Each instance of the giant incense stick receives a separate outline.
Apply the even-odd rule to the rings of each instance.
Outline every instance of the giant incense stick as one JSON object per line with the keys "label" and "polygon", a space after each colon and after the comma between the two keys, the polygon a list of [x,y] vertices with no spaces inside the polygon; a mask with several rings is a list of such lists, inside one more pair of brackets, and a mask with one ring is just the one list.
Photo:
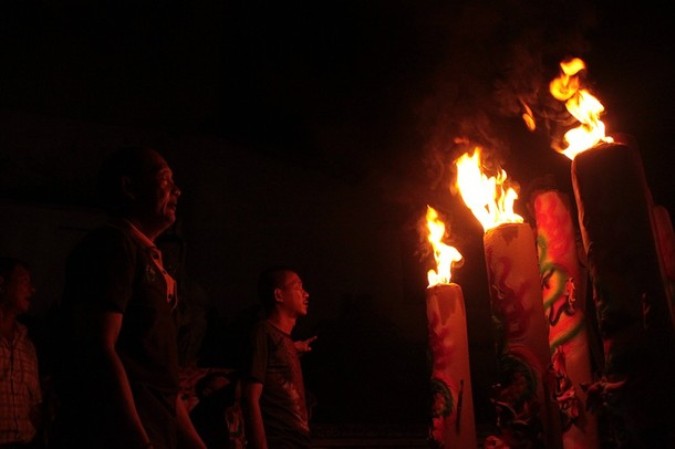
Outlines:
{"label": "giant incense stick", "polygon": [[[666,280],[669,304],[672,318],[675,310],[675,234],[668,210],[664,207],[659,205],[655,205],[652,211],[657,239],[660,258],[663,269],[664,277]],[[672,319],[675,323],[675,318]]]}
{"label": "giant incense stick", "polygon": [[430,433],[430,443],[433,448],[443,449],[462,448],[475,448],[477,444],[470,370],[466,315],[463,293],[459,285],[450,282],[452,265],[462,261],[462,256],[456,248],[446,244],[443,240],[447,237],[445,223],[440,220],[435,209],[427,207],[426,226],[427,241],[432,245],[437,270],[432,269],[428,271],[429,286],[426,291],[429,345],[432,360],[431,375],[432,407]]}
{"label": "giant incense stick", "polygon": [[549,329],[549,345],[553,360],[553,368],[556,380],[555,394],[562,419],[562,436],[564,449],[594,449],[599,447],[597,421],[597,416],[586,409],[586,393],[584,388],[593,382],[587,325],[585,318],[585,284],[579,262],[575,227],[570,210],[568,196],[558,190],[540,190],[532,194],[532,207],[536,221],[537,241],[544,307]]}
{"label": "giant incense stick", "polygon": [[432,361],[431,383],[433,399],[431,438],[436,447],[449,449],[456,448],[473,448],[477,447],[470,369],[465,305],[461,287],[454,283],[449,284],[439,284],[428,287],[426,294],[429,335],[429,345]]}
{"label": "giant incense stick", "polygon": [[[537,445],[548,448],[561,448],[560,426],[557,408],[552,398],[553,379],[550,367],[551,361],[548,343],[548,326],[545,320],[537,259],[535,239],[529,225],[524,223],[509,223],[500,225],[485,232],[483,239],[490,291],[493,320],[497,329],[497,347],[501,383],[496,400],[502,429],[507,432],[513,432],[516,427],[528,433],[526,439]],[[514,422],[521,423],[514,427]]]}
{"label": "giant incense stick", "polygon": [[484,228],[483,240],[491,300],[491,310],[497,333],[497,350],[500,379],[493,399],[497,409],[499,436],[489,436],[485,443],[490,446],[495,438],[510,447],[543,447],[554,449],[562,447],[558,414],[552,395],[553,381],[548,343],[548,328],[544,315],[535,240],[531,229],[514,210],[513,205],[519,194],[511,184],[505,171],[500,168],[494,169],[495,176],[487,176],[479,147],[475,147],[472,154],[466,153],[454,161],[457,168],[457,185],[464,201]]}
{"label": "giant incense stick", "polygon": [[652,213],[653,205],[639,155],[634,147],[619,143],[600,144],[577,155],[573,160],[571,169],[574,192],[578,210],[578,220],[594,286],[594,297],[604,349],[605,363],[603,380],[593,385],[590,396],[607,405],[622,427],[627,430],[626,444],[647,445],[655,438],[666,438],[667,429],[671,428],[674,415],[670,401],[664,401],[664,395],[673,395],[674,356],[673,341],[673,314],[657,246]]}

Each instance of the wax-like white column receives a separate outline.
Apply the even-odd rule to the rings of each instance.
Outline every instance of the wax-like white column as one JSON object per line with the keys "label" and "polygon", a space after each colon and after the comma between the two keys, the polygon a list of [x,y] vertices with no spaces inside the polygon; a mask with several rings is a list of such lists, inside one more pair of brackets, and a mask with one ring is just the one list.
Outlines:
{"label": "wax-like white column", "polygon": [[586,410],[586,393],[583,387],[593,382],[585,308],[585,284],[579,262],[575,228],[567,195],[555,190],[537,191],[531,196],[536,225],[540,275],[542,279],[542,293],[545,314],[549,325],[549,345],[553,360],[553,368],[556,381],[555,395],[562,417],[562,436],[564,449],[593,449],[599,447],[597,423],[597,415]]}
{"label": "wax-like white column", "polygon": [[432,358],[431,383],[433,398],[431,437],[436,447],[449,449],[470,448],[477,447],[470,367],[465,306],[462,290],[458,284],[440,284],[427,288],[426,300],[429,336],[429,346]]}
{"label": "wax-like white column", "polygon": [[[497,351],[501,384],[496,400],[501,417],[502,432],[513,433],[514,428],[509,424],[516,420],[523,422],[528,429],[525,436],[516,438],[531,438],[534,445],[554,449],[562,447],[558,409],[552,397],[553,380],[548,340],[548,329],[543,306],[535,238],[529,225],[524,223],[511,223],[500,225],[484,233],[484,248],[490,291],[492,316],[497,330]],[[537,429],[542,429],[541,436]]]}
{"label": "wax-like white column", "polygon": [[571,165],[572,182],[578,211],[578,219],[594,289],[594,298],[605,358],[603,377],[589,392],[589,399],[597,397],[599,403],[607,404],[626,440],[621,443],[626,447],[653,447],[655,437],[663,441],[673,441],[672,423],[675,419],[673,408],[665,398],[673,396],[674,356],[673,317],[667,292],[667,284],[658,251],[653,220],[653,201],[647,185],[639,153],[634,147],[620,143],[599,145],[577,155]]}

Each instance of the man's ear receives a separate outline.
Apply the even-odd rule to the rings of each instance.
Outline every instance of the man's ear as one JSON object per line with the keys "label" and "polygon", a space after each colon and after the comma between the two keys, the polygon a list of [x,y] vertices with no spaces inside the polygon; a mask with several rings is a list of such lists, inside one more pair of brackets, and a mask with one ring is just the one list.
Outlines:
{"label": "man's ear", "polygon": [[276,303],[280,303],[284,301],[283,300],[281,293],[282,288],[275,288],[274,291],[274,295],[275,301]]}
{"label": "man's ear", "polygon": [[135,195],[134,191],[133,180],[128,176],[121,176],[120,181],[122,194],[129,199],[135,199]]}

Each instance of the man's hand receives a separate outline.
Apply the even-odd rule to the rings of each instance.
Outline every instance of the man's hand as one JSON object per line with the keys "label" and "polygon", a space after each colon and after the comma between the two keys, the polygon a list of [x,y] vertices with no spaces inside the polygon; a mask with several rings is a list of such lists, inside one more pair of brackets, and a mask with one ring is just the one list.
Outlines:
{"label": "man's hand", "polygon": [[294,342],[294,345],[299,354],[301,354],[312,351],[311,344],[319,337],[317,336],[313,336],[305,340],[298,340]]}

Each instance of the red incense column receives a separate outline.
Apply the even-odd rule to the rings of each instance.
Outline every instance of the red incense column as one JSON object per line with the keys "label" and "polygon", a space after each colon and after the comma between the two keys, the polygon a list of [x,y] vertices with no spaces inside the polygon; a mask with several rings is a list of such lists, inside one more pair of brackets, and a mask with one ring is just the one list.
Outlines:
{"label": "red incense column", "polygon": [[590,389],[589,398],[605,404],[617,422],[617,428],[625,431],[626,447],[653,447],[657,440],[672,436],[673,408],[672,404],[674,371],[673,366],[673,309],[669,299],[657,248],[652,212],[653,206],[639,155],[635,147],[620,143],[599,145],[576,156],[571,167],[573,185],[578,211],[578,219],[594,289],[594,297],[605,358],[604,377]]}
{"label": "red incense column", "polygon": [[552,397],[553,378],[550,367],[551,361],[548,342],[548,325],[545,319],[534,235],[529,225],[524,223],[510,223],[500,225],[484,233],[484,246],[490,291],[492,316],[497,330],[497,353],[499,360],[500,383],[497,393],[496,402],[500,429],[510,447],[518,447],[522,444],[530,444],[534,447],[562,448],[558,410]]}
{"label": "red incense column", "polygon": [[430,431],[430,438],[435,448],[477,448],[470,368],[465,306],[461,287],[453,282],[449,284],[437,284],[427,288],[426,294],[430,352],[432,356],[431,385],[433,396],[432,423]]}
{"label": "red incense column", "polygon": [[655,226],[660,257],[667,284],[667,288],[669,296],[669,301],[671,314],[675,307],[675,235],[669,213],[663,206],[657,205],[652,210]]}
{"label": "red incense column", "polygon": [[599,447],[597,417],[586,409],[586,393],[584,388],[593,382],[590,351],[585,312],[585,273],[581,270],[579,262],[575,226],[570,209],[568,196],[557,190],[535,191],[532,197],[532,207],[536,222],[537,242],[544,308],[549,328],[549,343],[556,383],[555,394],[562,420],[562,436],[564,449],[593,449]]}

